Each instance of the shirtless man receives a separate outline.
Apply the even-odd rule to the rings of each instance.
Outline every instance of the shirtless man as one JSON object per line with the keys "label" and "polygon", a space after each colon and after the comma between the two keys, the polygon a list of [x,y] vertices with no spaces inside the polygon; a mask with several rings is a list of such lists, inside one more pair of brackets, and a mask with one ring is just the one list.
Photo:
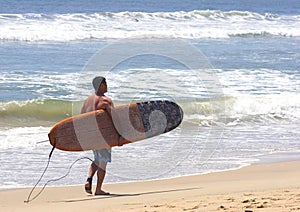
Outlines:
{"label": "shirtless man", "polygon": [[[107,148],[105,149],[93,150],[94,156],[94,160],[89,168],[87,180],[85,184],[85,191],[90,194],[92,194],[92,178],[97,171],[97,185],[95,195],[109,195],[109,193],[102,190],[102,185],[106,172],[106,166],[108,162],[111,162],[111,148]],[[84,113],[92,111],[101,109],[106,110],[109,114],[111,116],[113,105],[112,100],[108,97],[104,95],[107,91],[107,86],[106,81],[104,77],[95,77],[92,82],[95,92],[86,99],[84,103],[82,108],[81,113]]]}

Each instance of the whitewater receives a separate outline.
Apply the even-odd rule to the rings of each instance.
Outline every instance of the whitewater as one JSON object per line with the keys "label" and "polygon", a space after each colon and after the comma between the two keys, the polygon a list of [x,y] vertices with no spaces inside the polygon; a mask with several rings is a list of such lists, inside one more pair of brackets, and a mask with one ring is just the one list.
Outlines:
{"label": "whitewater", "polygon": [[152,13],[142,12],[101,12],[89,14],[87,13],[53,14],[30,13],[22,14],[0,14],[0,40],[5,41],[57,41],[61,42],[97,39],[120,39],[139,36],[141,35],[146,38],[177,38],[186,39],[221,38],[239,37],[262,36],[299,37],[300,19],[300,15],[283,15],[268,13],[261,13],[242,11],[195,10],[188,12],[181,11],[175,12],[156,12]]}

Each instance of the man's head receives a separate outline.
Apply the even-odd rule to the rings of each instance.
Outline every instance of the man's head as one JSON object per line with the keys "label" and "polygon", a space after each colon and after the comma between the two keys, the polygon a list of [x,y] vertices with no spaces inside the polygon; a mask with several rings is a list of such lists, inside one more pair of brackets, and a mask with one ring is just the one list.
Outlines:
{"label": "man's head", "polygon": [[94,78],[92,82],[93,86],[96,92],[97,91],[98,91],[102,83],[106,83],[106,79],[105,78],[101,76],[98,76]]}

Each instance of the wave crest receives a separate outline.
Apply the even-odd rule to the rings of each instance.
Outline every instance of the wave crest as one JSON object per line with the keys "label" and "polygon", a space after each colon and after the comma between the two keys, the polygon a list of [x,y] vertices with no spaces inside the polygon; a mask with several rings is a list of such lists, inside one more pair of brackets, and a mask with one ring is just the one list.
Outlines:
{"label": "wave crest", "polygon": [[54,100],[46,99],[48,100],[33,99],[35,100],[14,101],[0,102],[0,107],[1,127],[8,126],[47,126],[52,124],[56,122],[71,116],[72,114],[72,102],[68,101],[58,100]]}
{"label": "wave crest", "polygon": [[[219,97],[208,99],[200,99],[178,100],[178,104],[183,108],[184,114],[184,120],[183,124],[203,126],[220,125],[238,125],[236,124],[246,125],[256,123],[270,123],[284,121],[288,122],[300,119],[300,94],[274,94],[258,96],[244,95],[237,97]],[[50,126],[56,122],[79,113],[82,105],[82,101],[73,101],[48,99],[42,100],[36,99],[34,100],[20,101],[0,102],[0,108],[1,126]],[[116,105],[124,104],[123,102],[115,101]]]}

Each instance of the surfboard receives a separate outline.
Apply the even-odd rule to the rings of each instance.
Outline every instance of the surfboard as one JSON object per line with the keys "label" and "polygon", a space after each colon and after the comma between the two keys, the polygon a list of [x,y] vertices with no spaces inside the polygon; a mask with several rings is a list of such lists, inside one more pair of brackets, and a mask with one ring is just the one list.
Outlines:
{"label": "surfboard", "polygon": [[[125,144],[131,143],[162,134],[170,131],[179,126],[183,118],[183,111],[179,105],[171,101],[153,101],[133,103],[125,105],[117,106],[113,109],[111,117],[105,110],[98,110],[74,116],[61,121],[53,126],[48,135],[50,144],[56,148],[67,151],[81,151],[99,149],[117,146],[121,146]],[[121,135],[123,139],[119,139]]]}

